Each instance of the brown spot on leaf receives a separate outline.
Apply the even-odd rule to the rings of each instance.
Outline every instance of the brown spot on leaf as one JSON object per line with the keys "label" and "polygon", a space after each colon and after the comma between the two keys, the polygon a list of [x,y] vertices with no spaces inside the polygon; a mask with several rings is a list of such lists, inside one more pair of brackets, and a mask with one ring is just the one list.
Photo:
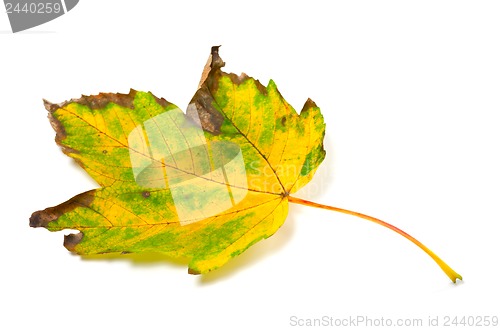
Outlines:
{"label": "brown spot on leaf", "polygon": [[195,275],[199,275],[202,274],[198,271],[191,268],[188,268],[188,274]]}
{"label": "brown spot on leaf", "polygon": [[144,191],[143,190],[142,195],[144,198],[149,198],[151,194],[149,191]]}
{"label": "brown spot on leaf", "polygon": [[155,99],[157,103],[161,106],[165,108],[171,104],[171,103],[166,100],[163,98],[159,98],[155,96],[151,93]]}
{"label": "brown spot on leaf", "polygon": [[30,227],[47,227],[50,222],[57,220],[60,216],[73,210],[78,207],[88,207],[93,202],[94,196],[94,190],[83,193],[75,196],[69,200],[57,206],[47,208],[44,210],[37,211],[32,214],[29,220],[30,222]]}
{"label": "brown spot on leaf", "polygon": [[56,104],[50,102],[43,98],[44,106],[48,112],[53,112],[59,108],[60,108],[60,105]]}
{"label": "brown spot on leaf", "polygon": [[74,252],[75,248],[75,246],[79,243],[80,243],[83,238],[84,234],[81,232],[80,232],[76,234],[71,234],[65,235],[63,244],[65,248],[66,248],[70,251]]}
{"label": "brown spot on leaf", "polygon": [[211,133],[212,134],[217,135],[221,133],[220,129],[224,119],[223,115],[216,109],[213,105],[214,100],[211,94],[208,90],[206,86],[204,86],[198,90],[191,101],[186,112],[187,117],[192,119],[195,122],[200,124],[203,130]]}
{"label": "brown spot on leaf", "polygon": [[203,130],[215,135],[220,134],[220,127],[223,121],[223,115],[212,105],[215,101],[212,96],[211,92],[218,83],[221,73],[220,69],[224,64],[218,53],[219,46],[213,46],[211,49],[211,53],[204,67],[197,91],[191,100],[186,111],[186,117],[190,119],[195,123],[200,125]]}
{"label": "brown spot on leaf", "polygon": [[[49,110],[48,118],[52,127],[56,133],[56,142],[61,141],[66,138],[67,135],[64,127],[59,120],[54,117],[53,112]],[[45,99],[44,101],[47,109],[52,109],[54,105],[54,104],[47,105],[49,104]],[[58,106],[56,105],[55,105],[57,110]]]}
{"label": "brown spot on leaf", "polygon": [[248,80],[249,80],[253,81],[256,87],[259,91],[261,94],[265,95],[269,94],[267,89],[260,81],[251,77],[250,77],[244,73],[242,73],[239,75],[237,75],[233,73],[228,73],[222,72],[222,76],[228,76],[235,85],[240,85]]}
{"label": "brown spot on leaf", "polygon": [[132,109],[134,108],[133,101],[135,97],[136,91],[132,89],[128,94],[114,93],[101,93],[97,95],[87,96],[83,96],[79,99],[71,101],[77,103],[87,106],[92,109],[101,109],[105,107],[110,103],[116,104],[120,106]]}
{"label": "brown spot on leaf", "polygon": [[48,115],[49,121],[52,127],[56,133],[55,141],[61,148],[64,153],[69,155],[71,153],[80,153],[76,150],[63,145],[62,142],[67,136],[66,130],[60,121],[54,116],[53,112],[60,108],[60,104],[52,104],[46,100],[42,100],[44,101],[45,108],[49,111]]}
{"label": "brown spot on leaf", "polygon": [[281,120],[281,123],[284,127],[285,125],[287,120],[286,116],[283,116]]}
{"label": "brown spot on leaf", "polygon": [[224,72],[223,74],[229,77],[232,82],[237,85],[239,85],[246,81],[246,80],[251,79],[249,76],[244,73],[242,73],[239,75],[237,75],[233,73],[226,73]]}
{"label": "brown spot on leaf", "polygon": [[72,103],[77,103],[82,105],[87,106],[92,109],[101,109],[105,107],[110,102],[127,108],[134,109],[133,101],[137,92],[131,88],[128,94],[116,93],[101,93],[97,95],[91,95],[89,96],[83,95],[78,99],[73,99],[57,104],[48,102],[47,100],[43,100],[46,109],[51,113],[55,112],[58,109],[66,106]]}

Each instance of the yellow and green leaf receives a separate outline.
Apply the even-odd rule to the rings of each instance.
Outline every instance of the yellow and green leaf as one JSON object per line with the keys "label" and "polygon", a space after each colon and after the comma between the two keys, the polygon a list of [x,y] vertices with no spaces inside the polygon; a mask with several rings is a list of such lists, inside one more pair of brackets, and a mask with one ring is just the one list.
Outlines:
{"label": "yellow and green leaf", "polygon": [[66,248],[82,255],[122,252],[132,253],[161,252],[175,258],[188,258],[190,273],[205,273],[220,267],[255,243],[274,234],[285,220],[288,210],[288,195],[295,192],[309,182],[325,156],[323,141],[325,126],[320,110],[311,100],[307,101],[299,115],[282,97],[273,81],[264,87],[259,81],[245,75],[238,76],[221,71],[223,63],[214,47],[208,73],[191,101],[185,115],[178,107],[149,93],[131,90],[128,94],[103,93],[58,104],[45,103],[51,123],[56,132],[56,141],[67,155],[73,158],[101,187],[78,195],[59,205],[35,212],[30,219],[30,225],[56,231],[68,228],[78,230],[79,234],[70,234],[65,239]]}

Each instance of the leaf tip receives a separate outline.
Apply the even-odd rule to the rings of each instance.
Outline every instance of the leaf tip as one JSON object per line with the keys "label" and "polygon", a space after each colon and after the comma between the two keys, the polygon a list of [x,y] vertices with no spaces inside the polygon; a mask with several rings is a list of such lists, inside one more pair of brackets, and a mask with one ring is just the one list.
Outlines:
{"label": "leaf tip", "polygon": [[51,213],[49,209],[44,209],[46,210],[37,211],[32,214],[29,220],[29,223],[30,227],[34,228],[43,227],[47,227],[48,223],[57,219],[57,215],[52,212]]}
{"label": "leaf tip", "polygon": [[190,268],[188,268],[188,274],[195,275],[201,275],[201,272],[197,270]]}
{"label": "leaf tip", "polygon": [[43,101],[45,109],[51,113],[58,109],[60,107],[56,104],[52,103],[45,99],[43,99]]}
{"label": "leaf tip", "polygon": [[305,103],[303,107],[303,109],[306,109],[318,107],[314,101],[310,98],[308,98]]}
{"label": "leaf tip", "polygon": [[198,88],[201,88],[203,84],[204,84],[212,70],[217,70],[224,66],[226,64],[224,63],[219,55],[218,51],[221,46],[220,45],[218,46],[213,46],[212,45],[210,54],[202,72],[202,76],[201,76]]}
{"label": "leaf tip", "polygon": [[41,227],[47,228],[49,223],[55,221],[62,215],[73,210],[78,207],[87,207],[93,202],[94,196],[94,191],[92,190],[75,196],[69,200],[54,207],[50,207],[45,209],[34,212],[31,216],[29,220],[30,227],[36,228]]}
{"label": "leaf tip", "polygon": [[220,68],[226,65],[225,64],[225,63],[219,55],[219,48],[222,46],[220,45],[216,46],[212,46],[211,49],[211,68]]}
{"label": "leaf tip", "polygon": [[72,252],[76,251],[75,250],[75,246],[79,243],[80,243],[83,238],[83,233],[81,232],[74,234],[69,234],[64,236],[64,240],[63,244],[65,248]]}
{"label": "leaf tip", "polygon": [[319,110],[319,108],[314,101],[310,98],[308,98],[304,104],[300,112],[300,115],[303,116],[311,110],[315,111],[314,110],[314,109]]}

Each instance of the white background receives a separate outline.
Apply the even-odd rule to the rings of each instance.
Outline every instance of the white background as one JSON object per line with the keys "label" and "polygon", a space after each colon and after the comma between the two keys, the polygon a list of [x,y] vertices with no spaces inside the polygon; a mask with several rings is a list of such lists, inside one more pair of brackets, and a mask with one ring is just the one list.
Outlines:
{"label": "white background", "polygon": [[[325,317],[420,318],[454,316],[500,316],[499,262],[500,142],[500,3],[496,1],[249,1],[244,4],[233,1],[81,1],[72,11],[55,21],[12,35],[6,14],[0,13],[1,198],[2,208],[0,235],[0,292],[2,329],[291,329],[290,317],[311,318]],[[299,111],[309,96],[321,107],[327,124],[326,143],[327,157],[307,191],[298,196],[380,217],[414,235],[464,276],[464,282],[454,285],[424,253],[408,241],[383,227],[345,215],[292,204],[286,224],[271,238],[257,244],[219,270],[203,277],[188,275],[185,265],[172,264],[154,255],[148,263],[132,257],[86,260],[72,255],[62,247],[63,234],[28,227],[31,212],[58,204],[97,185],[54,144],[54,133],[47,119],[42,97],[54,102],[101,92],[128,92],[129,88],[152,92],[184,108],[194,93],[211,46],[220,44],[227,72],[245,72],[265,83],[272,77],[285,98]]]}

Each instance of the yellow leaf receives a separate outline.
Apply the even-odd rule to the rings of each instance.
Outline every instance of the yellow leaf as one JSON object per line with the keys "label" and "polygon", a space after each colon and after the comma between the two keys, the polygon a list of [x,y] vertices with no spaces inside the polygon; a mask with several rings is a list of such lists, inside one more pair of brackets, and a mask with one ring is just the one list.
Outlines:
{"label": "yellow leaf", "polygon": [[320,110],[311,100],[307,101],[299,115],[282,97],[273,81],[265,87],[258,81],[245,75],[238,76],[221,71],[223,63],[214,47],[208,69],[185,114],[174,105],[149,93],[131,90],[128,94],[103,93],[58,104],[46,103],[52,125],[56,131],[56,140],[66,154],[76,160],[102,188],[81,194],[60,205],[33,213],[29,225],[55,231],[67,228],[76,229],[81,233],[66,236],[65,246],[70,250],[83,255],[117,252],[137,253],[144,252],[162,252],[172,257],[189,259],[189,273],[206,273],[223,265],[255,243],[272,235],[284,222],[288,211],[288,196],[309,182],[325,156],[323,141],[325,126]]}

